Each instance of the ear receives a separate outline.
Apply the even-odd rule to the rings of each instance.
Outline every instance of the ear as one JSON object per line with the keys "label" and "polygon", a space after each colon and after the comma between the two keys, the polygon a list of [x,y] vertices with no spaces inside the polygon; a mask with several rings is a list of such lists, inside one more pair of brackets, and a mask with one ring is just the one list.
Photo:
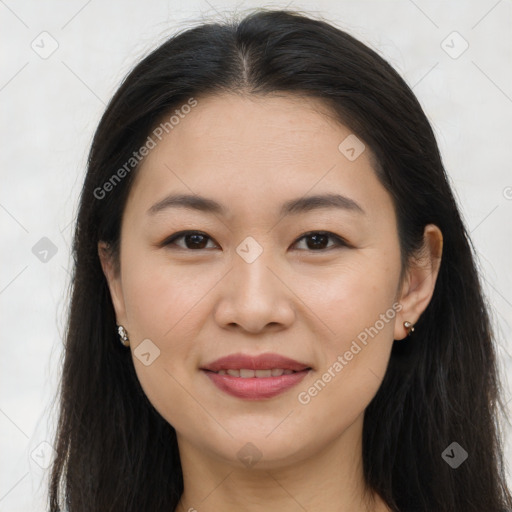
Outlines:
{"label": "ear", "polygon": [[408,332],[403,324],[406,320],[414,325],[427,307],[433,294],[441,262],[443,243],[443,235],[439,228],[433,224],[425,226],[423,238],[423,245],[416,255],[412,257],[401,286],[399,301],[402,306],[395,324],[394,339],[399,340],[405,338]]}
{"label": "ear", "polygon": [[111,248],[108,243],[101,241],[98,244],[98,254],[104,274],[106,278],[115,312],[117,324],[127,327],[125,306],[123,293],[122,289],[121,274],[120,270],[115,263]]}

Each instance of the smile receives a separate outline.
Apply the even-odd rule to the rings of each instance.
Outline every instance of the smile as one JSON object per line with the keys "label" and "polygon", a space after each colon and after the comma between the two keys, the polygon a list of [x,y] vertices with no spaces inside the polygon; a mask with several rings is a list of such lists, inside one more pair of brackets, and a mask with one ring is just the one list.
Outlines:
{"label": "smile", "polygon": [[243,354],[234,354],[220,358],[200,368],[217,389],[231,396],[246,400],[260,400],[272,398],[283,393],[298,384],[312,369],[309,365],[297,361],[277,354],[267,353],[254,356]]}
{"label": "smile", "polygon": [[248,378],[260,378],[279,377],[283,375],[289,375],[296,372],[292,371],[294,370],[275,368],[277,369],[263,369],[259,370],[245,369],[236,370],[238,369],[224,369],[220,370],[216,373],[220,375],[229,375],[233,377]]}

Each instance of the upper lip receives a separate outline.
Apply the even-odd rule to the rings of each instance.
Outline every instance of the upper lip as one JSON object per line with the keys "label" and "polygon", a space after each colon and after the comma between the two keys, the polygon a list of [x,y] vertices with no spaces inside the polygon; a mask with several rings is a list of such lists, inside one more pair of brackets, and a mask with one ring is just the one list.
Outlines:
{"label": "upper lip", "polygon": [[265,353],[253,356],[245,354],[232,354],[218,359],[203,366],[201,369],[216,372],[220,370],[226,370],[231,369],[235,370],[246,369],[258,370],[271,369],[280,369],[296,371],[301,371],[311,368],[308,365],[278,354],[272,353]]}

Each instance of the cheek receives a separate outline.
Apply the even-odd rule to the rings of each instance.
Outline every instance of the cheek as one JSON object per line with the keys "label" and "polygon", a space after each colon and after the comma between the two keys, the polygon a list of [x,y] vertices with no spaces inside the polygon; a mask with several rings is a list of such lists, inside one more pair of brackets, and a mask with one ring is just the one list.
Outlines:
{"label": "cheek", "polygon": [[[150,253],[140,254],[126,250],[126,260],[122,262],[123,274],[123,291],[130,330],[133,360],[138,379],[146,395],[155,408],[172,424],[179,423],[179,412],[190,408],[190,397],[184,390],[192,374],[197,370],[195,366],[199,356],[199,347],[194,343],[205,314],[205,297],[223,275],[216,271],[202,271],[199,279],[197,271],[151,257]],[[145,365],[137,349],[138,345],[148,338],[157,348],[151,350],[150,365]],[[153,361],[153,353],[158,354]]]}
{"label": "cheek", "polygon": [[[333,267],[324,273],[318,273],[314,276],[302,276],[295,281],[295,289],[299,288],[302,282],[301,297],[306,297],[305,302],[324,324],[334,339],[341,338],[345,340],[356,336],[362,330],[375,324],[380,318],[380,314],[385,314],[395,301],[400,271],[398,255],[393,255],[389,260],[382,258],[382,252],[379,258],[375,257],[371,254],[365,255],[355,255],[351,261],[337,267]],[[385,329],[381,326],[379,330]]]}
{"label": "cheek", "polygon": [[322,297],[324,304],[322,320],[335,332],[319,338],[316,352],[319,365],[315,372],[302,382],[297,392],[297,401],[300,405],[302,418],[305,423],[322,418],[326,419],[323,436],[333,438],[350,425],[362,414],[377,392],[385,375],[393,342],[393,327],[397,311],[394,307],[394,284],[383,279],[380,287],[373,288],[374,279],[365,280],[361,278],[356,281],[347,280],[335,284],[346,286],[340,292],[333,291],[330,297],[326,292]]}
{"label": "cheek", "polygon": [[[174,427],[180,426],[180,422],[189,421],[183,417],[183,411],[189,411],[193,405],[189,396],[186,392],[191,374],[195,371],[194,362],[197,358],[197,347],[192,342],[196,337],[195,325],[201,300],[214,283],[209,278],[199,279],[194,272],[185,272],[178,267],[156,263],[147,256],[143,258],[134,258],[126,262],[126,276],[123,280],[127,317],[130,324],[130,333],[133,361],[137,376],[143,391],[157,411]],[[147,339],[151,340],[156,348],[149,348],[151,363],[146,365],[137,348],[139,343]]]}
{"label": "cheek", "polygon": [[377,391],[385,374],[393,342],[394,322],[401,305],[395,302],[400,270],[399,251],[394,252],[383,258],[383,251],[369,252],[365,256],[360,255],[343,268],[336,269],[330,277],[308,283],[310,302],[308,306],[315,312],[326,327],[316,340],[319,368],[300,388],[306,392],[305,402],[310,398],[318,404],[337,404],[351,411],[353,418],[363,410]]}
{"label": "cheek", "polygon": [[180,332],[189,328],[194,316],[193,312],[219,279],[216,272],[201,272],[201,277],[195,272],[178,265],[167,263],[160,258],[156,259],[147,256],[138,258],[132,258],[126,262],[126,274],[123,278],[123,291],[125,299],[127,316],[131,326],[139,336],[160,340],[172,338],[172,332]]}

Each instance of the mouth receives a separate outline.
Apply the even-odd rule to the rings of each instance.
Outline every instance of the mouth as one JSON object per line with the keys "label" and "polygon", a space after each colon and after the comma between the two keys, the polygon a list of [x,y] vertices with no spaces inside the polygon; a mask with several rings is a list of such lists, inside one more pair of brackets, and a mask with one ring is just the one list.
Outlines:
{"label": "mouth", "polygon": [[246,378],[260,378],[279,377],[283,375],[289,375],[297,372],[292,370],[279,368],[280,369],[262,369],[258,370],[246,369],[222,369],[216,372],[219,375],[229,375],[233,377]]}
{"label": "mouth", "polygon": [[221,358],[200,368],[203,372],[218,389],[232,396],[247,400],[259,400],[271,398],[285,392],[300,382],[309,372],[312,368],[306,364],[275,354],[268,353],[255,356],[250,356],[242,354],[235,354]]}

